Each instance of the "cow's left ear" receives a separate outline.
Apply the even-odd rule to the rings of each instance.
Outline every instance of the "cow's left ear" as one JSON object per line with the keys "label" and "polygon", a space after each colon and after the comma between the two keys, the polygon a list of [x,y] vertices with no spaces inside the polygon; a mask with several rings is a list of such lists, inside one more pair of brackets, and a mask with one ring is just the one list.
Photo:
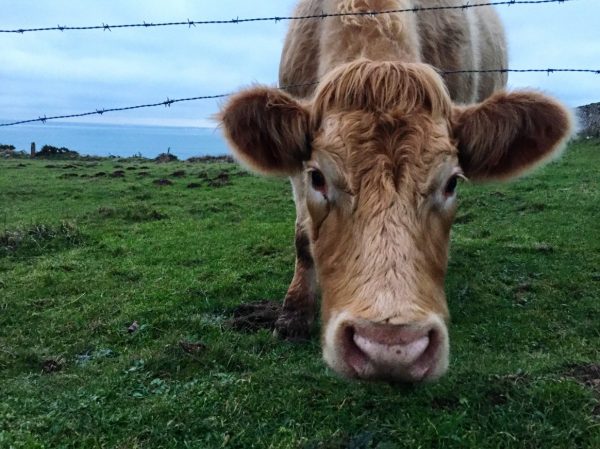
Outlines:
{"label": "cow's left ear", "polygon": [[480,181],[508,179],[520,175],[559,153],[571,135],[573,127],[573,121],[569,110],[553,99],[535,92],[520,91],[511,93],[500,92],[481,103],[470,106],[454,106],[452,119],[453,133],[458,145],[460,165],[469,178]]}

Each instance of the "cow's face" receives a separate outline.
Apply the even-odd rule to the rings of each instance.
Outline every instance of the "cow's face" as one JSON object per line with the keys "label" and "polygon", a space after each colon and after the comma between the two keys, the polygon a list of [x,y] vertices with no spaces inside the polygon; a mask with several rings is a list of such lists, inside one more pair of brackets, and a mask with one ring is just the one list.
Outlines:
{"label": "cow's face", "polygon": [[481,104],[465,108],[453,107],[439,76],[427,65],[356,61],[334,71],[323,80],[311,102],[301,104],[276,89],[254,88],[231,99],[221,115],[226,134],[238,158],[261,172],[305,176],[305,205],[311,219],[307,225],[322,292],[323,354],[331,368],[348,377],[416,382],[436,379],[446,372],[449,357],[448,312],[444,291],[450,229],[456,206],[456,188],[459,178],[466,176],[475,180],[502,179],[517,175],[551,155],[570,132],[570,118],[564,107],[536,93],[498,94]]}

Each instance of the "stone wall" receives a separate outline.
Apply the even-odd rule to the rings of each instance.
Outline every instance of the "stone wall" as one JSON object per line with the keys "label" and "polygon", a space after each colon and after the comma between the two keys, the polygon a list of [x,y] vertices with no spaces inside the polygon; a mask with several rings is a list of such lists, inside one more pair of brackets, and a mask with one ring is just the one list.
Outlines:
{"label": "stone wall", "polygon": [[577,114],[579,118],[581,130],[579,135],[583,137],[600,137],[600,103],[595,103],[577,108]]}

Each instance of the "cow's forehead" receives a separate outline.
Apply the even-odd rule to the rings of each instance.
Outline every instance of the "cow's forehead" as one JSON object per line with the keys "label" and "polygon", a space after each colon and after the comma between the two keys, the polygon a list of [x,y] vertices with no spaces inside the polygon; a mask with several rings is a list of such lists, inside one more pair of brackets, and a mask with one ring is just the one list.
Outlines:
{"label": "cow's forehead", "polygon": [[441,171],[446,171],[445,167],[458,165],[457,149],[450,137],[447,122],[440,119],[436,120],[426,114],[404,114],[400,111],[384,114],[375,114],[363,111],[342,111],[325,116],[320,130],[317,134],[313,144],[313,161],[342,184],[347,184],[352,191],[356,190],[365,179],[372,177],[385,177],[399,186],[408,182],[412,185],[426,182]]}

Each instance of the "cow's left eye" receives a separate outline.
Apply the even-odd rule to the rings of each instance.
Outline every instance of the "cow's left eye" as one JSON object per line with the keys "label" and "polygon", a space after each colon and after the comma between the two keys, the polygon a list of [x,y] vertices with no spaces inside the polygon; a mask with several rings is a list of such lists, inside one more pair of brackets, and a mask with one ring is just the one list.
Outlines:
{"label": "cow's left eye", "polygon": [[447,183],[445,187],[445,191],[444,192],[447,197],[453,196],[455,193],[458,182],[458,175],[453,175]]}
{"label": "cow's left eye", "polygon": [[326,182],[325,178],[323,174],[320,170],[316,169],[312,169],[309,173],[311,184],[314,189],[320,192],[324,192],[326,189]]}

